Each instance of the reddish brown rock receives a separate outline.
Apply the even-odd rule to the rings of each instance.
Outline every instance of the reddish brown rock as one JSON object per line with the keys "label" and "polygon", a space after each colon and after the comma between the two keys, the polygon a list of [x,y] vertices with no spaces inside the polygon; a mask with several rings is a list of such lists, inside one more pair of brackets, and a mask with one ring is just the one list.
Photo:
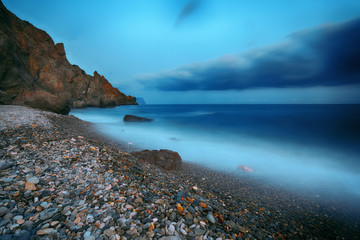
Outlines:
{"label": "reddish brown rock", "polygon": [[159,150],[144,150],[139,152],[135,152],[131,154],[140,160],[148,162],[152,164],[154,164],[166,170],[176,170],[181,168],[182,160],[180,156],[177,152],[172,151],[170,150],[163,149]]}
{"label": "reddish brown rock", "polygon": [[114,87],[102,76],[96,72],[91,76],[87,74],[77,66],[70,64],[66,58],[66,52],[62,43],[55,44],[51,37],[45,32],[35,27],[28,22],[21,20],[5,8],[0,0],[0,104],[11,104],[24,105],[65,114],[69,112],[71,107],[77,108],[90,106],[99,107],[110,107],[120,105],[125,105],[136,104],[136,98],[127,96]]}
{"label": "reddish brown rock", "polygon": [[37,189],[34,183],[28,182],[26,182],[25,186],[25,190],[31,190],[32,191]]}

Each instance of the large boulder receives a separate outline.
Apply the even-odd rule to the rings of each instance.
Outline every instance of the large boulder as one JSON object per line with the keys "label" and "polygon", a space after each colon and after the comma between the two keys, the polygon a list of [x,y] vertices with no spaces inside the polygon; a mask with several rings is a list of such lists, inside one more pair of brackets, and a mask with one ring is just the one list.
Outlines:
{"label": "large boulder", "polygon": [[133,151],[132,156],[134,156],[140,160],[148,162],[162,168],[166,170],[175,170],[180,169],[182,164],[182,160],[180,156],[177,152],[172,151],[170,150],[162,149],[160,150],[145,150],[138,152],[134,152]]}
{"label": "large boulder", "polygon": [[144,122],[153,121],[153,119],[145,118],[133,115],[125,115],[124,119],[123,120],[123,121],[128,122]]}
{"label": "large boulder", "polygon": [[46,32],[35,27],[28,22],[22,20],[6,9],[0,0],[0,104],[10,104],[23,105],[64,114],[68,113],[71,108],[92,106],[95,107],[111,107],[119,105],[124,105],[137,104],[135,97],[127,96],[111,85],[104,77],[95,71],[93,76],[87,74],[80,67],[70,64],[67,59],[64,44],[60,43],[55,44],[53,40]]}

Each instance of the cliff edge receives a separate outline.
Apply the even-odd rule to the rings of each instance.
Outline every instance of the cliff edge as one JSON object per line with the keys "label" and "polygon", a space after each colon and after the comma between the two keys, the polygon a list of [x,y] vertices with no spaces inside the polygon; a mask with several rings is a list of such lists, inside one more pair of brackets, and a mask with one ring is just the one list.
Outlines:
{"label": "cliff edge", "polygon": [[55,44],[51,37],[44,31],[37,28],[28,22],[22,20],[6,9],[6,8],[0,0],[0,104],[7,104],[24,105],[63,114],[67,114],[71,108],[76,108],[92,106],[95,107],[110,107],[120,105],[130,105],[137,104],[135,97],[127,96],[114,87],[102,76],[95,71],[93,76],[88,75],[79,67],[68,62],[63,44],[59,43]]}

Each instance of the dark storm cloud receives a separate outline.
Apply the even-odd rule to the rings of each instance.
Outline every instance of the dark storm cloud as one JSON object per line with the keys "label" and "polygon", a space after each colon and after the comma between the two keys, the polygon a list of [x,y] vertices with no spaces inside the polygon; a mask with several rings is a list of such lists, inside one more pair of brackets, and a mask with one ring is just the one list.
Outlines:
{"label": "dark storm cloud", "polygon": [[165,71],[160,73],[143,76],[140,80],[146,86],[168,91],[249,89],[260,87],[276,87],[280,88],[289,87],[334,86],[360,83],[360,18],[347,22],[334,25],[326,25],[318,28],[295,33],[289,36],[286,42],[271,47],[256,49],[240,55],[228,56],[202,63],[197,63],[181,66],[173,70]]}
{"label": "dark storm cloud", "polygon": [[192,14],[197,9],[198,9],[201,3],[201,0],[191,0],[184,6],[177,19],[174,26],[176,27],[179,26],[184,19]]}

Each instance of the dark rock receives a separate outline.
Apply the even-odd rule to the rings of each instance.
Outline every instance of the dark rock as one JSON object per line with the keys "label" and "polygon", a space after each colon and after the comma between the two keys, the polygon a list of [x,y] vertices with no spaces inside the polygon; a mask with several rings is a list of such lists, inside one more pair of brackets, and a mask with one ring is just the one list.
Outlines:
{"label": "dark rock", "polygon": [[51,208],[47,209],[41,212],[40,215],[40,220],[45,220],[52,217],[53,216],[58,212],[58,208]]}
{"label": "dark rock", "polygon": [[145,150],[138,152],[136,152],[132,153],[132,155],[143,161],[150,162],[148,163],[154,164],[166,170],[175,170],[180,168],[182,163],[182,161],[180,155],[176,152],[170,150],[162,149],[160,150]]}
{"label": "dark rock", "polygon": [[123,120],[123,121],[130,122],[144,122],[153,121],[153,119],[145,118],[133,115],[126,115]]}
{"label": "dark rock", "polygon": [[8,224],[10,221],[9,219],[5,220],[4,220],[0,222],[0,227],[1,227]]}
{"label": "dark rock", "polygon": [[8,213],[9,209],[8,211],[8,208],[4,207],[0,207],[0,217],[1,217]]}
{"label": "dark rock", "polygon": [[0,0],[0,34],[1,38],[0,45],[0,104],[9,104],[24,105],[63,114],[67,114],[72,108],[92,106],[99,107],[110,107],[120,105],[125,105],[136,104],[136,98],[125,95],[111,85],[104,77],[95,72],[94,76],[90,76],[77,66],[69,63],[66,57],[64,46],[62,43],[55,44],[52,38],[45,32],[35,27],[28,22],[23,21],[6,9]]}
{"label": "dark rock", "polygon": [[12,234],[7,234],[0,236],[0,240],[13,240],[14,239]]}
{"label": "dark rock", "polygon": [[0,162],[0,170],[4,170],[9,168],[13,166],[15,164],[2,160]]}
{"label": "dark rock", "polygon": [[195,232],[197,235],[201,235],[205,234],[206,231],[199,228],[195,228]]}
{"label": "dark rock", "polygon": [[189,206],[187,210],[192,214],[195,214],[196,211],[195,210],[192,206]]}

